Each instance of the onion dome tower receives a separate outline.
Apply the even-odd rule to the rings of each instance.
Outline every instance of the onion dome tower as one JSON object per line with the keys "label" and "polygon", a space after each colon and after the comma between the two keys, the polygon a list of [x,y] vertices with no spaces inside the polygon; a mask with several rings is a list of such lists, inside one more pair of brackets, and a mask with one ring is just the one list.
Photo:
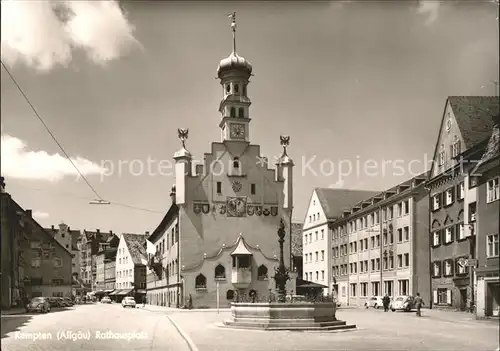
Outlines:
{"label": "onion dome tower", "polygon": [[229,14],[233,36],[233,46],[231,54],[228,57],[221,60],[217,69],[217,76],[223,88],[222,94],[223,96],[219,108],[222,118],[219,126],[222,130],[221,135],[222,141],[236,141],[249,142],[249,109],[251,102],[247,95],[247,88],[250,76],[252,76],[252,65],[244,58],[236,53],[236,22],[235,13]]}

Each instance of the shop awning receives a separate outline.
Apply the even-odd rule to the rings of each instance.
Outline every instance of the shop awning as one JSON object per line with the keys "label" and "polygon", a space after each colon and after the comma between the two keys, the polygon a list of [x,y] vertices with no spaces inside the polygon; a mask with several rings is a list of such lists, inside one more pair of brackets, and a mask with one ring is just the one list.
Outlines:
{"label": "shop awning", "polygon": [[106,290],[103,292],[108,294],[114,291],[113,289],[107,289],[109,290]]}
{"label": "shop awning", "polygon": [[138,289],[137,292],[139,294],[146,294],[146,290],[144,289]]}
{"label": "shop awning", "polygon": [[115,290],[110,293],[108,294],[111,295],[116,295],[121,291],[119,290]]}
{"label": "shop awning", "polygon": [[127,295],[134,289],[126,289],[125,290],[121,290],[115,295]]}

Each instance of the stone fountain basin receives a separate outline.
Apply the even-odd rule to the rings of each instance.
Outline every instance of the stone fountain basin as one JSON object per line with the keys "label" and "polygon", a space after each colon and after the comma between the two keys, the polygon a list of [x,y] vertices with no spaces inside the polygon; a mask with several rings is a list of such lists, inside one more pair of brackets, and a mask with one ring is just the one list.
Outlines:
{"label": "stone fountain basin", "polygon": [[273,302],[269,303],[231,303],[231,318],[222,322],[225,326],[234,328],[249,329],[274,330],[323,331],[331,331],[355,329],[356,325],[349,325],[344,321],[338,320],[335,315],[336,307],[333,302],[308,302],[278,303]]}

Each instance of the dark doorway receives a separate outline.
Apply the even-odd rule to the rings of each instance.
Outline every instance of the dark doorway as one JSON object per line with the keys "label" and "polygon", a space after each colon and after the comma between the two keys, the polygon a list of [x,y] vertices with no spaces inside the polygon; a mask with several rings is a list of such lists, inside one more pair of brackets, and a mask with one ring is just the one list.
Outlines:
{"label": "dark doorway", "polygon": [[465,311],[467,306],[467,290],[465,289],[460,289],[460,309],[461,311]]}

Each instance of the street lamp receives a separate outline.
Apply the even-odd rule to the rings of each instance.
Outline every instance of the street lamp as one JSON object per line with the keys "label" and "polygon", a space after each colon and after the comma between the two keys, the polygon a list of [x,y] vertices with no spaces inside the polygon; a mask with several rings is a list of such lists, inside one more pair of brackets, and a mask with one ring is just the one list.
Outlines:
{"label": "street lamp", "polygon": [[275,274],[274,279],[275,279],[278,291],[278,302],[282,302],[282,303],[286,302],[286,283],[290,278],[289,274],[289,270],[285,267],[284,263],[284,259],[283,246],[285,234],[285,225],[283,219],[280,219],[280,225],[278,231],[279,243],[280,249],[279,266],[275,270]]}

